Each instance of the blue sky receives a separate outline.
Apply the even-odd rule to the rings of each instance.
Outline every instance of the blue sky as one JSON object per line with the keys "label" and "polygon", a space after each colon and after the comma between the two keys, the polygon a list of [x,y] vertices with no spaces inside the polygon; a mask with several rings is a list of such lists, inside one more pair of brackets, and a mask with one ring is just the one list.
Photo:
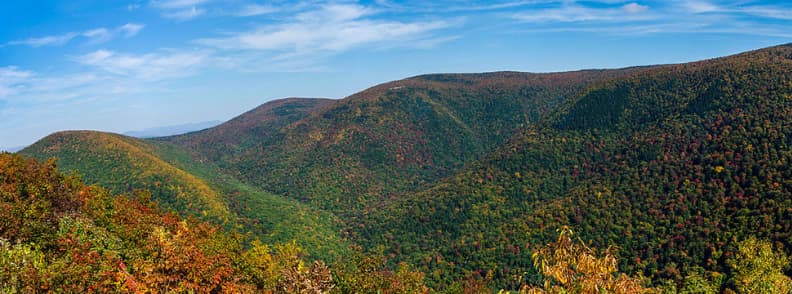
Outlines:
{"label": "blue sky", "polygon": [[542,72],[686,62],[792,42],[792,4],[785,1],[622,1],[618,0],[576,1],[529,0],[471,1],[448,0],[432,1],[357,1],[155,0],[97,0],[31,1],[1,1],[0,13],[0,148],[26,145],[56,130],[87,129],[119,132],[209,120],[225,120],[272,99],[295,96],[341,98],[379,83],[425,73],[448,72],[478,72],[508,70]]}

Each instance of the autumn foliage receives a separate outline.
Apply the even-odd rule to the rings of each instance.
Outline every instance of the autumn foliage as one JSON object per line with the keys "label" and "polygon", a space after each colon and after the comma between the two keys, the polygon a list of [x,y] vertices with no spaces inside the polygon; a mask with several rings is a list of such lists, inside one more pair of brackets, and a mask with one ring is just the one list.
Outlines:
{"label": "autumn foliage", "polygon": [[[41,163],[14,155],[0,154],[0,241],[0,291],[5,293],[60,292],[76,293],[102,292],[155,293],[159,292],[190,293],[328,293],[335,289],[334,275],[366,276],[364,271],[335,273],[321,261],[309,261],[301,248],[295,242],[271,246],[255,241],[247,245],[242,235],[221,231],[216,226],[191,219],[183,219],[174,214],[160,211],[144,191],[128,196],[115,196],[98,187],[86,186],[73,177],[60,174],[52,161]],[[371,290],[399,283],[396,278],[411,274],[398,271],[392,274],[386,268],[373,268],[378,280]],[[422,275],[411,281],[421,284]]]}
{"label": "autumn foliage", "polygon": [[531,294],[550,293],[653,293],[659,292],[655,289],[645,288],[643,279],[634,278],[618,272],[616,258],[608,247],[599,258],[595,251],[587,246],[581,241],[575,237],[571,229],[565,227],[560,230],[558,239],[554,242],[537,250],[533,254],[534,264],[545,278],[542,287],[526,287],[520,292],[526,292]]}

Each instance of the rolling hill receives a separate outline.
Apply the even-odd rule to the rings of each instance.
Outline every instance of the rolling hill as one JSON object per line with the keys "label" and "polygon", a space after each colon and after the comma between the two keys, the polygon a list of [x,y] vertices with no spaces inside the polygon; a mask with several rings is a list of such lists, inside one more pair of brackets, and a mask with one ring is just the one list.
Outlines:
{"label": "rolling hill", "polygon": [[163,208],[230,228],[234,228],[249,232],[267,243],[286,242],[297,239],[300,245],[311,249],[310,253],[316,257],[331,261],[349,252],[347,246],[339,234],[340,228],[334,216],[310,208],[296,201],[282,198],[244,184],[230,177],[223,176],[210,164],[196,164],[187,153],[166,144],[151,142],[115,134],[86,131],[71,131],[52,134],[20,152],[41,160],[56,158],[56,162],[63,171],[77,173],[87,183],[102,186],[117,194],[131,194],[137,190],[150,191],[152,198]]}

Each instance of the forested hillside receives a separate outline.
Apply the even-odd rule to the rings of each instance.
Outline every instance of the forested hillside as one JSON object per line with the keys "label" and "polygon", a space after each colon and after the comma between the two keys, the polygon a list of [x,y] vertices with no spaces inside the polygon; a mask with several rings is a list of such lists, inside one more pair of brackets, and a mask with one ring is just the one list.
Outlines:
{"label": "forested hillside", "polygon": [[428,75],[382,84],[333,103],[326,100],[287,99],[268,103],[225,124],[202,132],[160,139],[186,148],[201,158],[213,160],[227,172],[249,184],[338,213],[344,214],[366,208],[388,198],[429,185],[492,151],[521,129],[532,124],[570,95],[595,82],[627,74],[633,70],[614,71],[585,71],[551,74],[535,74],[508,72],[459,75]]}
{"label": "forested hillside", "polygon": [[[631,277],[612,284],[634,289],[648,285],[671,291],[698,293],[787,291],[792,242],[792,44],[686,64],[541,74],[506,72],[479,74],[441,74],[420,76],[379,85],[340,100],[291,98],[269,102],[218,127],[184,135],[146,140],[93,132],[73,132],[53,134],[20,153],[41,159],[55,157],[59,166],[118,194],[149,189],[154,200],[180,214],[210,221],[230,231],[250,232],[252,238],[278,244],[295,239],[311,257],[332,261],[345,256],[359,256],[359,260],[335,265],[343,273],[362,271],[381,273],[376,281],[343,276],[336,280],[336,290],[352,291],[363,284],[384,286],[399,274],[413,286],[390,284],[395,289],[423,289],[419,279],[440,292],[486,292],[496,288],[538,291],[535,285],[584,288],[556,272],[542,265],[542,260],[567,266],[563,248],[553,257],[535,255],[555,252],[544,245],[553,241],[581,254],[569,258],[600,264],[609,277],[618,277],[610,262]],[[563,236],[573,230],[584,244],[575,246]],[[591,248],[603,248],[605,257],[599,262]],[[372,255],[363,258],[352,246]]]}
{"label": "forested hillside", "polygon": [[369,217],[359,223],[359,239],[371,246],[387,245],[385,250],[421,266],[433,280],[444,284],[465,275],[488,276],[500,281],[534,280],[538,277],[530,264],[531,250],[536,243],[551,240],[554,229],[570,224],[597,247],[618,246],[622,269],[643,274],[658,283],[669,280],[681,284],[686,276],[720,276],[730,274],[726,261],[736,254],[736,242],[754,237],[771,241],[788,254],[792,251],[792,184],[789,163],[792,158],[792,47],[784,46],[699,63],[648,68],[630,77],[596,85],[573,97],[534,128],[526,129],[486,159],[434,187],[370,211]]}
{"label": "forested hillside", "polygon": [[346,256],[343,263],[329,267],[323,261],[305,262],[303,249],[291,242],[269,245],[243,236],[194,219],[182,219],[177,215],[160,211],[155,202],[148,201],[148,192],[115,196],[100,187],[83,185],[76,177],[61,175],[52,161],[43,163],[0,152],[0,243],[0,290],[4,293],[94,293],[138,293],[161,292],[186,293],[344,293],[352,289],[370,292],[390,291],[419,293],[425,291],[421,274],[402,266],[395,272],[381,267],[377,257],[355,254]]}
{"label": "forested hillside", "polygon": [[114,134],[86,131],[54,133],[20,152],[43,161],[54,157],[61,170],[78,173],[85,182],[105,187],[113,193],[132,193],[138,190],[148,191],[160,206],[186,216],[193,216],[232,229],[250,233],[265,242],[288,242],[295,239],[315,257],[333,260],[348,253],[348,246],[340,234],[340,225],[333,215],[309,207],[296,201],[280,197],[244,184],[229,176],[225,176],[209,162],[199,163],[194,161],[188,153],[170,145],[137,139]]}

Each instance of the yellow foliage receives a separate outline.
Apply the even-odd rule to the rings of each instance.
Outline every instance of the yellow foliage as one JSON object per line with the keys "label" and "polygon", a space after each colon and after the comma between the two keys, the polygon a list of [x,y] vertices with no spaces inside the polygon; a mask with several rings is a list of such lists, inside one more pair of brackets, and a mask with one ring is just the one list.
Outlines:
{"label": "yellow foliage", "polygon": [[532,254],[535,266],[544,276],[544,285],[540,287],[525,287],[519,292],[532,294],[545,293],[654,293],[659,291],[652,288],[644,288],[641,277],[635,278],[617,272],[617,261],[609,248],[605,251],[604,256],[597,257],[594,251],[580,241],[572,241],[573,232],[567,227],[563,227],[560,231],[557,241],[539,249]]}

